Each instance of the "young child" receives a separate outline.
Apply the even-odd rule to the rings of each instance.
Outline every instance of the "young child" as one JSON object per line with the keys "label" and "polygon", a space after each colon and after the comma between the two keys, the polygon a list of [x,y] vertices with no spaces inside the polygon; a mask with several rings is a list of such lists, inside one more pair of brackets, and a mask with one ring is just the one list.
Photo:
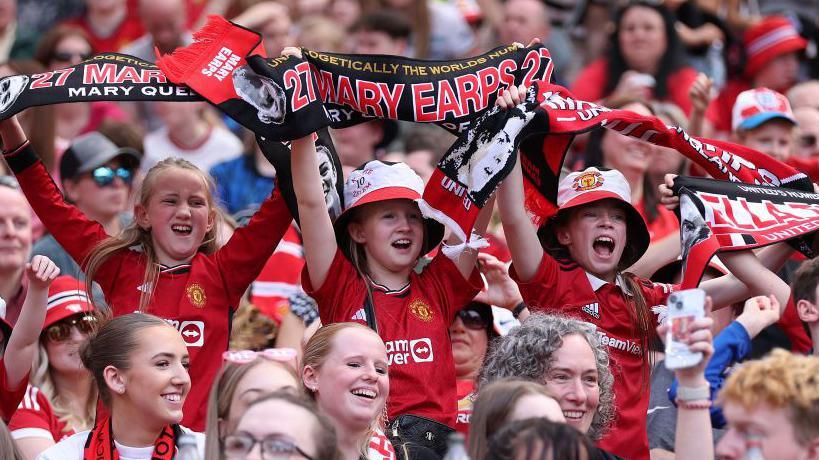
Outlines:
{"label": "young child", "polygon": [[738,95],[732,111],[732,132],[735,142],[763,153],[779,161],[786,162],[792,154],[794,147],[794,138],[793,133],[796,121],[787,98],[783,95],[770,89],[762,87],[744,91]]}
{"label": "young child", "polygon": [[791,285],[792,296],[800,319],[807,324],[813,344],[813,354],[819,356],[819,345],[816,344],[819,339],[819,296],[816,295],[819,290],[819,258],[814,258],[803,262],[794,275]]}
{"label": "young child", "polygon": [[[558,213],[537,233],[524,208],[523,179],[519,161],[499,189],[498,202],[505,233],[513,259],[511,275],[518,283],[526,305],[535,310],[564,312],[595,324],[602,342],[609,346],[614,364],[617,419],[612,431],[601,443],[601,447],[626,458],[647,459],[646,412],[649,399],[647,345],[655,335],[656,318],[651,308],[665,303],[674,286],[653,283],[623,271],[642,256],[650,242],[645,222],[630,202],[631,192],[623,175],[617,171],[592,168],[570,174],[559,182],[557,199]],[[784,284],[749,252],[724,254],[719,256],[735,275],[717,278],[701,285],[713,299],[714,305],[723,306],[744,298],[748,291],[763,293],[777,282]],[[512,87],[498,98],[498,105],[505,108],[519,103],[526,89]]]}
{"label": "young child", "polygon": [[[26,266],[25,274],[28,278],[29,288],[19,317],[14,328],[0,317],[0,343],[6,346],[0,352],[0,418],[7,423],[24,396],[34,356],[38,349],[38,341],[41,327],[45,318],[49,284],[60,274],[59,268],[49,259],[43,256],[35,256]],[[0,297],[0,309],[5,314],[5,302]]]}
{"label": "young child", "polygon": [[[436,450],[442,457],[446,449],[445,439],[454,426],[457,407],[455,374],[448,329],[458,310],[476,295],[482,285],[475,265],[477,252],[468,247],[456,261],[439,252],[420,274],[413,272],[419,258],[436,247],[443,237],[443,226],[423,217],[416,202],[421,198],[424,183],[406,164],[372,160],[351,173],[344,190],[346,208],[333,225],[327,212],[321,185],[314,141],[309,136],[292,142],[292,173],[301,221],[311,223],[302,227],[307,270],[303,277],[304,290],[316,299],[323,324],[351,321],[367,323],[379,333],[386,345],[390,363],[390,392],[387,403],[388,418],[392,421],[387,434]],[[480,234],[487,227],[489,212],[482,212],[474,229]],[[407,438],[405,430],[417,423],[417,439]],[[423,432],[432,432],[430,439],[424,439]]]}
{"label": "young child", "polygon": [[190,372],[194,385],[185,405],[185,425],[200,431],[204,428],[206,404],[209,387],[220,366],[213,365],[227,348],[231,317],[248,285],[257,275],[287,229],[292,219],[283,199],[272,193],[248,225],[237,230],[224,247],[218,249],[215,239],[216,208],[211,194],[212,184],[207,175],[185,160],[174,158],[161,161],[146,174],[134,211],[135,221],[116,237],[108,236],[100,224],[90,220],[72,205],[67,204],[28,142],[16,118],[0,121],[0,135],[6,148],[4,157],[16,175],[25,194],[35,211],[60,244],[85,269],[88,283],[95,280],[100,286],[115,317],[139,310],[154,314],[166,320],[180,331],[190,350]]}

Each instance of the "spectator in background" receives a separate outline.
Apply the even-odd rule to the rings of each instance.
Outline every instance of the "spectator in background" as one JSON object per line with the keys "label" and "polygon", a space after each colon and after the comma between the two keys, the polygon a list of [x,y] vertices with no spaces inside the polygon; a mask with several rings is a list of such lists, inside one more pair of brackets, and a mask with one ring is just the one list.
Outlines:
{"label": "spectator in background", "polygon": [[768,155],[776,160],[785,161],[791,156],[794,150],[793,133],[796,121],[787,98],[781,94],[768,88],[761,87],[744,91],[737,96],[732,112],[732,129],[735,142]]}
{"label": "spectator in background", "polygon": [[28,28],[19,26],[17,19],[17,0],[0,0],[0,63],[5,63],[11,59],[29,59],[33,56],[37,40],[37,35],[36,31]]}
{"label": "spectator in background", "polygon": [[810,80],[796,84],[790,88],[786,94],[793,110],[803,107],[810,107],[819,110],[819,80]]}
{"label": "spectator in background", "polygon": [[316,51],[331,52],[349,52],[349,41],[344,30],[338,27],[329,17],[314,15],[302,19],[295,28],[298,30],[298,35],[295,41],[299,46]]}
{"label": "spectator in background", "polygon": [[798,76],[800,55],[806,48],[807,42],[803,39],[789,19],[779,16],[771,16],[763,19],[744,33],[743,41],[746,58],[743,75],[739,78],[729,81],[719,94],[710,104],[706,113],[706,128],[704,133],[705,137],[727,137],[732,129],[730,123],[732,110],[739,94],[751,88],[765,87],[784,93],[797,82]]}
{"label": "spectator in background", "polygon": [[531,418],[513,422],[503,428],[494,436],[490,440],[485,460],[543,460],[548,459],[577,460],[595,458],[595,449],[589,441],[587,437],[577,430],[562,423],[558,423],[542,418]]}
{"label": "spectator in background", "polygon": [[331,129],[332,138],[340,161],[344,170],[344,178],[348,175],[350,171],[369,161],[377,158],[379,154],[383,153],[383,149],[395,139],[398,129],[397,124],[391,120],[373,120],[346,128],[338,129]]}
{"label": "spectator in background", "polygon": [[287,5],[274,1],[261,1],[237,14],[232,21],[262,33],[263,45],[268,56],[279,56],[284,48],[288,46],[296,46],[295,38],[291,16],[291,12]]}
{"label": "spectator in background", "polygon": [[450,60],[464,57],[472,49],[474,37],[471,29],[455,6],[449,3],[432,0],[381,0],[381,6],[396,9],[409,19],[412,26],[412,36],[410,40],[410,50],[405,54],[416,58],[436,60]]}
{"label": "spectator in background", "polygon": [[0,176],[0,297],[6,301],[4,319],[13,325],[19,316],[28,288],[28,281],[24,274],[26,263],[29,259],[32,244],[31,213],[28,203],[15,179],[9,176]]}
{"label": "spectator in background", "polygon": [[795,133],[795,144],[794,155],[803,158],[812,158],[819,157],[819,109],[810,107],[801,107],[793,111],[794,118],[797,123]]}
{"label": "spectator in background", "polygon": [[647,1],[635,1],[618,10],[615,20],[615,28],[609,48],[604,58],[593,61],[579,73],[572,87],[573,94],[581,100],[598,101],[604,98],[640,98],[646,100],[672,101],[687,113],[692,109],[688,91],[697,75],[694,69],[685,65],[678,36],[675,30],[673,15],[663,5]]}
{"label": "spectator in background", "polygon": [[[92,132],[77,138],[63,155],[60,164],[60,175],[65,197],[89,218],[102,224],[109,235],[117,235],[133,218],[127,213],[134,176],[139,169],[140,155],[134,150],[127,148],[119,148],[105,136],[97,132]],[[32,250],[33,255],[46,255],[60,268],[62,274],[85,280],[84,272],[50,233],[37,241]],[[93,293],[96,302],[100,305],[105,305],[103,293],[95,282]]]}
{"label": "spectator in background", "polygon": [[367,5],[364,4],[367,0],[331,0],[330,4],[327,9],[327,13],[337,26],[349,31],[353,25],[359,18],[366,9]]}
{"label": "spectator in background", "polygon": [[209,171],[215,164],[238,157],[242,152],[242,143],[237,137],[221,125],[209,112],[211,110],[205,102],[172,102],[162,101],[155,104],[157,113],[164,123],[163,127],[146,135],[144,141],[145,154],[141,166],[142,171],[146,172],[155,164],[165,158],[172,157],[180,157],[189,161],[203,171]]}
{"label": "spectator in background", "polygon": [[401,56],[406,56],[409,49],[409,39],[411,31],[411,26],[406,17],[396,10],[380,9],[362,15],[352,26],[350,30],[353,36],[352,52],[359,54],[379,54]]}
{"label": "spectator in background", "polygon": [[218,163],[209,171],[216,183],[216,192],[220,205],[230,214],[235,214],[250,207],[260,205],[269,194],[275,184],[276,170],[264,156],[253,132],[244,129],[243,136],[244,154],[232,159]]}
{"label": "spectator in background", "polygon": [[717,445],[716,455],[727,460],[750,458],[753,454],[759,458],[794,459],[815,457],[819,440],[819,381],[816,377],[819,373],[819,357],[794,355],[784,350],[775,350],[765,359],[745,363],[728,378],[719,396],[728,425],[728,430]]}
{"label": "spectator in background", "polygon": [[107,52],[116,52],[143,35],[145,31],[138,17],[129,11],[127,0],[85,0],[86,10],[81,16],[65,21],[65,24],[77,26],[84,30],[89,37],[92,48],[98,53]]}
{"label": "spectator in background", "polygon": [[[97,129],[104,120],[109,119],[120,121],[125,121],[129,118],[116,103],[109,101],[96,101],[92,102],[77,102],[54,105],[56,134],[55,147],[60,154],[70,143],[77,136]],[[93,55],[95,51],[86,32],[75,26],[67,26],[63,25],[52,29],[42,37],[37,47],[35,58],[49,70],[64,68],[77,64]]]}

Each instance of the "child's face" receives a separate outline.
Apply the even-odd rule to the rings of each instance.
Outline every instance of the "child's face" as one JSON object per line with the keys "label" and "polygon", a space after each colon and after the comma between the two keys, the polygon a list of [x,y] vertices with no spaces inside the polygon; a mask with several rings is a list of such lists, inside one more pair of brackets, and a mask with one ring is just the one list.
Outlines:
{"label": "child's face", "polygon": [[779,161],[784,161],[792,154],[794,146],[793,143],[793,125],[789,122],[777,119],[769,121],[754,129],[744,131],[737,133],[737,138],[741,144],[752,149],[762,152]]}
{"label": "child's face", "polygon": [[367,262],[371,273],[377,273],[379,268],[394,272],[405,270],[414,266],[420,254],[423,245],[424,233],[424,225],[422,216],[417,204],[409,200],[403,199],[394,199],[368,204],[361,208],[357,221],[351,222],[348,228],[352,239],[356,242],[364,245],[368,257]]}
{"label": "child's face", "polygon": [[197,251],[209,230],[213,227],[215,220],[215,212],[210,205],[208,190],[201,176],[193,171],[174,167],[159,173],[153,181],[151,195],[146,206],[136,205],[137,222],[143,229],[150,229],[153,246],[160,263],[171,266],[189,261]]}
{"label": "child's face", "polygon": [[559,243],[567,247],[573,259],[585,270],[606,281],[614,281],[617,272],[617,268],[627,242],[627,233],[626,212],[612,200],[603,200],[571,210],[566,224],[556,230]]}

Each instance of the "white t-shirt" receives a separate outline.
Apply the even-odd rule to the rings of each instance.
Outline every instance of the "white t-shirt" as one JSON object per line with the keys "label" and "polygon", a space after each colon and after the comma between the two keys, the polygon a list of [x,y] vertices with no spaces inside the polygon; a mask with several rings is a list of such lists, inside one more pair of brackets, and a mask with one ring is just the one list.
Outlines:
{"label": "white t-shirt", "polygon": [[[90,431],[84,431],[73,435],[52,446],[40,454],[36,460],[82,460],[84,448]],[[119,454],[120,460],[151,460],[154,447],[131,447],[121,444],[115,440],[114,442]],[[182,432],[192,434],[196,439],[200,458],[204,458],[205,444],[205,438],[204,434],[192,431],[182,426]]]}
{"label": "white t-shirt", "polygon": [[212,128],[206,140],[200,145],[193,148],[185,148],[173,142],[168,134],[168,130],[165,126],[144,136],[144,155],[140,167],[144,173],[158,162],[169,157],[181,157],[191,162],[203,171],[207,172],[216,164],[233,159],[242,154],[243,150],[242,142],[231,132],[221,126],[217,126]]}

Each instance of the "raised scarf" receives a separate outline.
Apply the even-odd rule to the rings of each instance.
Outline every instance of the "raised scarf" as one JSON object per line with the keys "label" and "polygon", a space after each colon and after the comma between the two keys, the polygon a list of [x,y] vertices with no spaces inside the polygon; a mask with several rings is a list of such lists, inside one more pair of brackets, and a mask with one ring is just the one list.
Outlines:
{"label": "raised scarf", "polygon": [[[119,453],[114,443],[114,439],[110,417],[106,417],[96,423],[94,427],[88,435],[83,452],[83,460],[119,460]],[[172,460],[176,452],[176,440],[180,433],[180,429],[178,425],[169,425],[164,428],[155,441],[152,460]]]}

